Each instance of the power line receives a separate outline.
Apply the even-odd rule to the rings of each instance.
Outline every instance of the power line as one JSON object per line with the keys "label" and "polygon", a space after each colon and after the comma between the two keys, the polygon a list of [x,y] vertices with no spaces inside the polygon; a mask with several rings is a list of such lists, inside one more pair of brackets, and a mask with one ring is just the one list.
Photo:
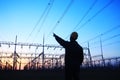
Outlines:
{"label": "power line", "polygon": [[[101,40],[102,42],[102,43],[106,41],[107,41],[120,36],[120,34],[115,34],[117,35],[114,35],[105,39]],[[101,41],[97,41],[90,44],[95,44]]]}
{"label": "power line", "polygon": [[120,34],[115,34],[117,35],[114,35],[110,37],[103,40],[101,41],[103,42],[107,41],[120,36]]}
{"label": "power line", "polygon": [[58,25],[62,20],[65,15],[69,9],[71,5],[72,5],[74,0],[71,0],[67,7],[60,18],[58,20],[49,33],[48,36],[55,30]]}
{"label": "power line", "polygon": [[75,30],[84,19],[92,9],[94,7],[98,0],[95,0],[92,4],[84,15],[77,24],[74,28],[73,30]]}
{"label": "power line", "polygon": [[[53,5],[54,0],[51,0],[51,3],[48,4],[50,5],[47,11],[46,12],[45,17],[44,17],[39,29],[38,30],[35,36],[36,37],[38,36],[38,34],[40,31],[45,22],[45,20],[46,20],[49,13]],[[34,38],[33,43],[34,41],[36,38]]]}
{"label": "power line", "polygon": [[120,28],[120,25],[118,25],[114,27],[98,35],[82,43],[84,43],[89,42],[97,38],[105,35],[111,32]]}
{"label": "power line", "polygon": [[[102,47],[103,47],[115,44],[120,43],[120,41],[113,41],[115,42],[108,43],[103,45]],[[90,47],[91,48],[97,48],[101,46],[99,45],[100,46]]]}
{"label": "power line", "polygon": [[37,22],[30,33],[27,39],[25,40],[27,41],[29,39],[33,32],[36,28],[44,16],[49,7],[52,0],[49,0],[49,1],[45,9]]}
{"label": "power line", "polygon": [[[98,0],[95,0],[92,4],[84,15],[76,25],[73,29],[73,31],[77,28],[84,19],[92,9],[94,7]],[[68,38],[70,36],[68,35],[66,38]]]}
{"label": "power line", "polygon": [[113,3],[114,0],[112,0],[109,2],[96,13],[83,24],[77,29],[75,30],[77,31],[81,29],[82,28],[93,19],[99,14],[112,3]]}
{"label": "power line", "polygon": [[114,42],[103,45],[103,47],[115,44],[120,43],[120,41],[116,41]]}
{"label": "power line", "polygon": [[41,26],[38,31],[38,34],[40,32],[41,28],[43,25],[51,9],[53,5],[54,0],[52,0],[50,4],[48,5],[51,5],[46,13],[46,14],[41,24]]}

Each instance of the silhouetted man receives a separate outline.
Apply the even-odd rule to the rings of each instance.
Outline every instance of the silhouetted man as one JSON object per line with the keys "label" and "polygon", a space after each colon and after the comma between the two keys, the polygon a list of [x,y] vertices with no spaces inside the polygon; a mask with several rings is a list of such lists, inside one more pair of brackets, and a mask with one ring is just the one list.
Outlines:
{"label": "silhouetted man", "polygon": [[65,48],[65,80],[79,80],[79,76],[80,66],[82,64],[83,60],[83,49],[76,41],[76,40],[78,37],[78,36],[77,32],[73,32],[70,37],[70,42],[64,40],[55,34],[53,34],[53,35],[59,44]]}

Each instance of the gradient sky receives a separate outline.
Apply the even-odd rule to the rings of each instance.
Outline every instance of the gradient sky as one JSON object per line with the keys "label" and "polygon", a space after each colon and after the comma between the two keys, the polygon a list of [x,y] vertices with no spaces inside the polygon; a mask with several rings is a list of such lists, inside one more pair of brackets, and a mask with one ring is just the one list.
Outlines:
{"label": "gradient sky", "polygon": [[45,44],[52,44],[59,45],[55,40],[53,36],[52,35],[53,32],[60,36],[65,40],[69,40],[69,36],[73,31],[77,31],[79,35],[78,41],[83,47],[87,47],[89,41],[89,46],[91,53],[92,56],[101,54],[100,41],[100,34],[104,34],[101,37],[103,53],[104,57],[115,57],[120,56],[120,0],[0,0],[0,41],[10,41],[14,42],[16,34],[18,37],[18,42],[29,43],[38,43],[42,44],[43,38],[43,34],[45,37]]}

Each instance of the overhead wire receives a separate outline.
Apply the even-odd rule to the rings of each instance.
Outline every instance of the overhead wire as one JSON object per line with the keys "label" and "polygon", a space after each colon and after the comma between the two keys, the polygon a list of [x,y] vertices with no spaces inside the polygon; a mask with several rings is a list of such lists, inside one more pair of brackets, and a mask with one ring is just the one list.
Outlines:
{"label": "overhead wire", "polygon": [[[52,1],[48,4],[50,5],[47,11],[46,10],[46,14],[45,14],[42,22],[41,23],[40,27],[37,32],[35,36],[36,37],[38,36],[38,34],[40,31],[45,22],[50,11],[53,5],[54,1],[55,0],[50,0]],[[34,38],[34,40],[32,41],[33,43],[36,38]]]}
{"label": "overhead wire", "polygon": [[101,41],[103,42],[107,41],[120,36],[120,34],[115,34],[117,35],[114,35],[110,37],[103,40]]}
{"label": "overhead wire", "polygon": [[49,3],[50,6],[47,12],[46,13],[46,14],[41,24],[41,26],[38,30],[38,34],[40,32],[41,28],[43,25],[51,9],[53,5],[54,1],[55,0],[52,0],[50,4]]}
{"label": "overhead wire", "polygon": [[87,43],[95,39],[103,36],[111,32],[120,28],[120,25],[118,25],[114,27],[98,35],[84,42],[81,43]]}
{"label": "overhead wire", "polygon": [[[107,38],[101,39],[101,41],[99,40],[95,42],[89,44],[93,44],[102,43],[102,47],[108,46],[111,45],[118,43],[120,43],[120,41],[116,41],[112,42],[109,40],[113,40],[112,39],[120,37],[120,34],[117,34],[113,35]],[[120,27],[120,25],[116,26],[110,29],[99,35],[85,42],[89,42],[97,38],[102,38],[100,37],[107,35],[105,34],[111,33],[111,32],[119,29]],[[99,45],[97,46],[89,47],[92,48],[99,48],[101,46]],[[108,43],[106,44],[105,45],[106,41],[110,41],[108,42],[110,43],[106,42]]]}
{"label": "overhead wire", "polygon": [[114,0],[112,0],[109,2],[103,7],[98,11],[91,17],[83,24],[81,26],[80,25],[78,29],[76,29],[76,31],[80,30],[82,28],[87,24],[99,14],[106,8],[111,4],[112,4]]}
{"label": "overhead wire", "polygon": [[[114,43],[111,43],[105,44],[106,41],[108,41],[112,39],[120,37],[120,34],[116,34],[114,35],[104,39],[101,39],[101,41],[99,40],[95,42],[89,44],[96,44],[101,42],[103,44],[104,42],[104,45],[102,47],[105,46],[113,44]],[[99,35],[99,37],[103,37],[102,36],[107,34],[110,33],[110,32],[115,30],[119,28],[120,28],[120,26],[117,26],[103,33],[103,35]],[[94,48],[100,47],[100,46],[101,45],[93,47],[91,48]],[[113,29],[114,30],[112,30],[112,29]]]}
{"label": "overhead wire", "polygon": [[120,43],[120,41],[117,41],[113,42],[103,45],[103,47],[111,45],[118,43]]}
{"label": "overhead wire", "polygon": [[52,0],[49,0],[49,1],[45,9],[40,17],[35,25],[32,30],[29,34],[29,35],[26,40],[27,42],[28,40],[29,39],[36,28],[44,16],[49,7]]}
{"label": "overhead wire", "polygon": [[[116,34],[112,36],[105,39],[101,40],[102,44],[105,42],[114,38],[120,37],[120,34]],[[114,42],[108,43],[103,45],[102,47],[109,45],[110,45],[116,42],[120,42],[120,41],[116,41]],[[101,41],[97,41],[91,44],[95,44]],[[94,47],[91,48],[95,48],[100,46],[101,45]]]}
{"label": "overhead wire", "polygon": [[[93,8],[97,2],[99,0],[95,0],[92,4],[87,11],[79,21],[73,29],[73,31],[77,28],[84,19],[89,13]],[[66,38],[68,38],[70,36],[68,35]]]}
{"label": "overhead wire", "polygon": [[[120,36],[120,34],[116,34],[112,36],[104,39],[102,40],[101,40],[102,43],[112,39]],[[97,42],[90,43],[93,44],[95,44],[99,42],[101,41],[95,41]]]}
{"label": "overhead wire", "polygon": [[80,24],[89,13],[93,8],[97,2],[99,0],[95,0],[92,4],[84,15],[77,24],[74,28],[73,30],[75,30]]}
{"label": "overhead wire", "polygon": [[[118,43],[120,43],[120,41],[115,41],[113,42],[112,42],[102,45],[102,47],[108,46],[111,45]],[[99,45],[100,46],[95,46],[89,48],[99,48],[101,46]]]}
{"label": "overhead wire", "polygon": [[62,20],[65,15],[70,8],[73,3],[74,0],[71,0],[70,2],[61,16],[57,21],[56,23],[51,30],[48,35],[48,38],[49,36],[56,28]]}

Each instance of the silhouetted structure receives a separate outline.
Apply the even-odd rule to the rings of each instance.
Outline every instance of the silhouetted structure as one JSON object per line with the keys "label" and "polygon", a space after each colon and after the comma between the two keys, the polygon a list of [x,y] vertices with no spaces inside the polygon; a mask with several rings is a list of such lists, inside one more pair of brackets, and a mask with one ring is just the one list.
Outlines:
{"label": "silhouetted structure", "polygon": [[64,40],[55,34],[53,34],[53,35],[59,44],[65,48],[65,80],[79,80],[79,76],[80,66],[82,64],[83,60],[83,49],[76,41],[76,40],[78,36],[77,32],[73,32],[70,37],[70,42]]}

